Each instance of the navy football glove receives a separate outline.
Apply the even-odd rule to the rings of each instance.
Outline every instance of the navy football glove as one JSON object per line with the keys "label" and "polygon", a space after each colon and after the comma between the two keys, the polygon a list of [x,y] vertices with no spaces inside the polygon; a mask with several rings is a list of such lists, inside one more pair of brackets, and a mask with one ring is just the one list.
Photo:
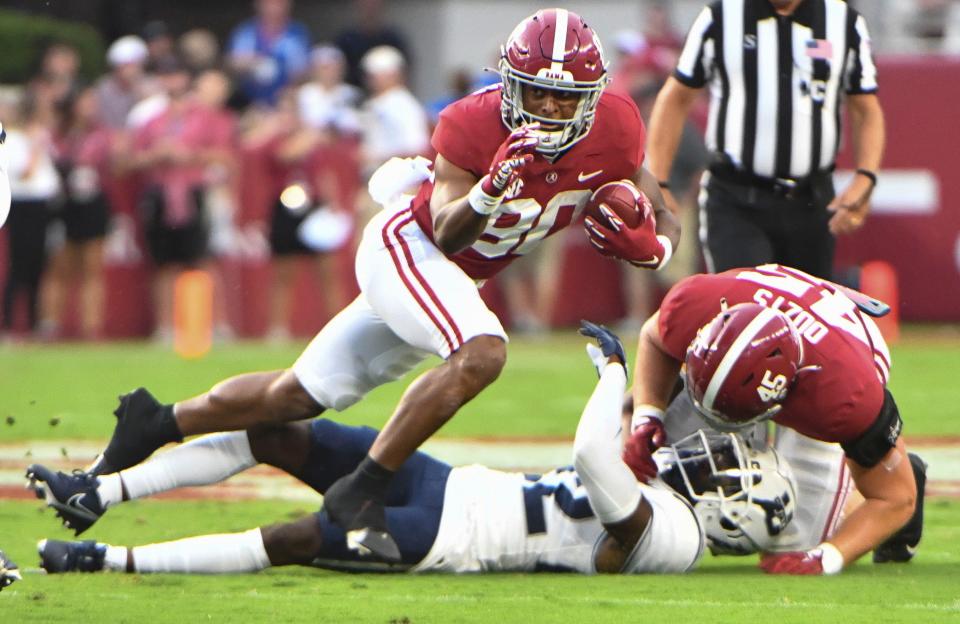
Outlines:
{"label": "navy football glove", "polygon": [[579,334],[595,339],[599,346],[599,353],[595,353],[596,348],[589,344],[587,350],[600,375],[608,358],[613,357],[617,358],[628,374],[626,354],[620,338],[605,326],[582,320],[579,329]]}

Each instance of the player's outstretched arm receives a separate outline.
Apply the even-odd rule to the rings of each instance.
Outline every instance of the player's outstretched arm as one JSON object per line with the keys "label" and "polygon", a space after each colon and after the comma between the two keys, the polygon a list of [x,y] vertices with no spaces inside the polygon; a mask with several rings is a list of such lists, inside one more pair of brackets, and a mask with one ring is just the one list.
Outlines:
{"label": "player's outstretched arm", "polygon": [[585,323],[581,327],[581,333],[596,338],[602,349],[588,345],[588,354],[600,371],[600,378],[581,416],[574,443],[574,465],[587,493],[592,509],[609,533],[597,551],[595,562],[597,571],[615,573],[622,571],[651,518],[652,510],[648,502],[643,499],[640,488],[631,471],[621,458],[619,440],[621,407],[627,376],[623,364],[624,352],[618,338],[601,326]]}
{"label": "player's outstretched arm", "polygon": [[599,381],[581,416],[574,444],[574,465],[587,493],[592,509],[607,531],[607,535],[596,552],[595,565],[598,572],[615,573],[621,572],[652,517],[652,507],[643,497],[636,479],[630,469],[621,458],[619,444],[619,418],[622,398],[626,383],[626,375],[622,364],[611,362],[603,370]]}

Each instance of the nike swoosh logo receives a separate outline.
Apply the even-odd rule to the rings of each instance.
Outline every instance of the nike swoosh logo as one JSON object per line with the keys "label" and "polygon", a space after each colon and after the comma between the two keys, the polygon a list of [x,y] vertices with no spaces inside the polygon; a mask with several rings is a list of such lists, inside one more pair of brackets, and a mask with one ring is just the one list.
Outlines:
{"label": "nike swoosh logo", "polygon": [[85,506],[80,500],[86,495],[83,493],[78,493],[73,495],[67,500],[66,505],[77,510],[84,514],[96,517],[96,513]]}
{"label": "nike swoosh logo", "polygon": [[578,182],[584,182],[590,179],[599,175],[603,172],[603,169],[590,173],[580,172],[578,176]]}
{"label": "nike swoosh logo", "polygon": [[657,266],[660,262],[660,258],[654,254],[650,259],[646,260],[634,260],[633,263],[637,265],[648,266]]}

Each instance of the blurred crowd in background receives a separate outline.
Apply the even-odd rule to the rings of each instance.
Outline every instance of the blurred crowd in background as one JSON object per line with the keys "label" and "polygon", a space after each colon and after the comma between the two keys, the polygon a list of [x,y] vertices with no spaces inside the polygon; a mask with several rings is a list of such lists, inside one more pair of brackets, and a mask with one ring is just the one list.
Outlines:
{"label": "blurred crowd in background", "polygon": [[[332,43],[313,44],[308,27],[290,18],[290,0],[256,0],[254,16],[238,25],[225,43],[203,28],[179,33],[156,21],[111,43],[105,53],[109,72],[90,83],[81,82],[79,52],[65,42],[53,41],[39,51],[35,74],[25,86],[3,91],[0,115],[6,129],[13,203],[9,224],[8,264],[3,295],[2,329],[45,339],[59,338],[67,291],[75,284],[79,289],[80,338],[97,339],[104,333],[104,253],[117,216],[116,199],[135,195],[134,228],[143,241],[153,267],[154,338],[165,342],[172,337],[173,281],[181,270],[200,267],[217,276],[217,257],[231,254],[237,244],[234,220],[243,192],[238,177],[254,175],[270,182],[269,202],[259,214],[275,267],[269,335],[285,339],[293,284],[292,257],[317,255],[318,287],[337,308],[347,299],[340,273],[329,266],[330,254],[347,245],[363,208],[358,192],[365,177],[387,158],[429,153],[429,120],[425,108],[405,87],[404,37],[390,28],[344,30]],[[233,335],[226,313],[218,312],[216,331],[221,339]],[[25,307],[25,320],[17,325],[19,306]],[[318,212],[312,232],[304,223]]]}
{"label": "blurred crowd in background", "polygon": [[[53,40],[37,51],[35,74],[25,85],[0,89],[0,117],[6,130],[12,195],[0,329],[7,338],[52,340],[64,337],[63,322],[68,293],[73,293],[78,324],[68,337],[95,340],[105,334],[105,257],[146,251],[152,277],[153,338],[166,342],[172,338],[174,280],[181,271],[201,267],[214,277],[215,336],[223,341],[237,334],[226,308],[238,300],[224,292],[223,261],[260,240],[273,265],[266,335],[278,342],[290,338],[291,305],[296,291],[295,267],[308,256],[313,267],[312,287],[321,295],[326,315],[333,314],[355,294],[349,259],[361,225],[376,208],[363,190],[370,173],[392,156],[431,155],[430,132],[440,110],[455,99],[500,79],[479,67],[454,71],[450,78],[449,93],[434,101],[421,102],[406,86],[411,64],[407,36],[383,17],[380,3],[358,2],[357,23],[327,42],[314,41],[308,25],[291,18],[292,0],[254,0],[254,14],[236,26],[224,42],[203,28],[177,32],[156,20],[109,43],[106,53],[107,72],[91,83],[81,80],[81,54],[67,42]],[[610,88],[632,96],[646,118],[659,88],[673,68],[685,34],[671,22],[670,3],[650,1],[641,28],[623,30],[606,43],[612,76]],[[547,328],[557,293],[559,235],[498,278],[514,331],[540,332]],[[637,329],[670,282],[701,268],[695,245],[687,245],[665,275],[642,271],[624,272],[627,329]],[[705,106],[685,131],[670,185],[686,209],[684,231],[693,239],[697,181],[707,157],[701,140]],[[923,0],[917,23],[943,24],[926,15],[947,10],[950,3]],[[251,242],[250,225],[263,236]]]}

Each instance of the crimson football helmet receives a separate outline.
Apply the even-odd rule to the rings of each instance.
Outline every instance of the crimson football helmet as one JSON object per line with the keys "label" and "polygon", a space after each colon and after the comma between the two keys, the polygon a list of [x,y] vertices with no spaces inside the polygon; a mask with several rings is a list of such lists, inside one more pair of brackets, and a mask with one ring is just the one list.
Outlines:
{"label": "crimson football helmet", "polygon": [[791,321],[780,311],[753,303],[741,303],[725,309],[701,329],[688,348],[685,359],[685,385],[696,410],[711,426],[722,431],[733,431],[773,417],[779,412],[800,368],[803,354],[801,338]]}
{"label": "crimson football helmet", "polygon": [[759,450],[749,447],[738,434],[700,430],[657,452],[664,457],[663,480],[691,503],[704,529],[708,546],[713,554],[743,555],[772,549],[777,538],[792,520],[797,506],[796,481],[791,468],[784,458],[773,448]]}
{"label": "crimson football helmet", "polygon": [[[547,156],[556,156],[586,136],[592,126],[601,94],[608,80],[606,63],[599,39],[593,30],[576,13],[557,8],[542,10],[523,20],[514,30],[501,50],[499,69],[503,86],[501,112],[504,123],[512,130],[532,122],[539,122],[547,127],[536,132],[540,142],[536,150]],[[574,116],[568,119],[551,119],[523,109],[523,85],[579,93],[579,101]]]}

